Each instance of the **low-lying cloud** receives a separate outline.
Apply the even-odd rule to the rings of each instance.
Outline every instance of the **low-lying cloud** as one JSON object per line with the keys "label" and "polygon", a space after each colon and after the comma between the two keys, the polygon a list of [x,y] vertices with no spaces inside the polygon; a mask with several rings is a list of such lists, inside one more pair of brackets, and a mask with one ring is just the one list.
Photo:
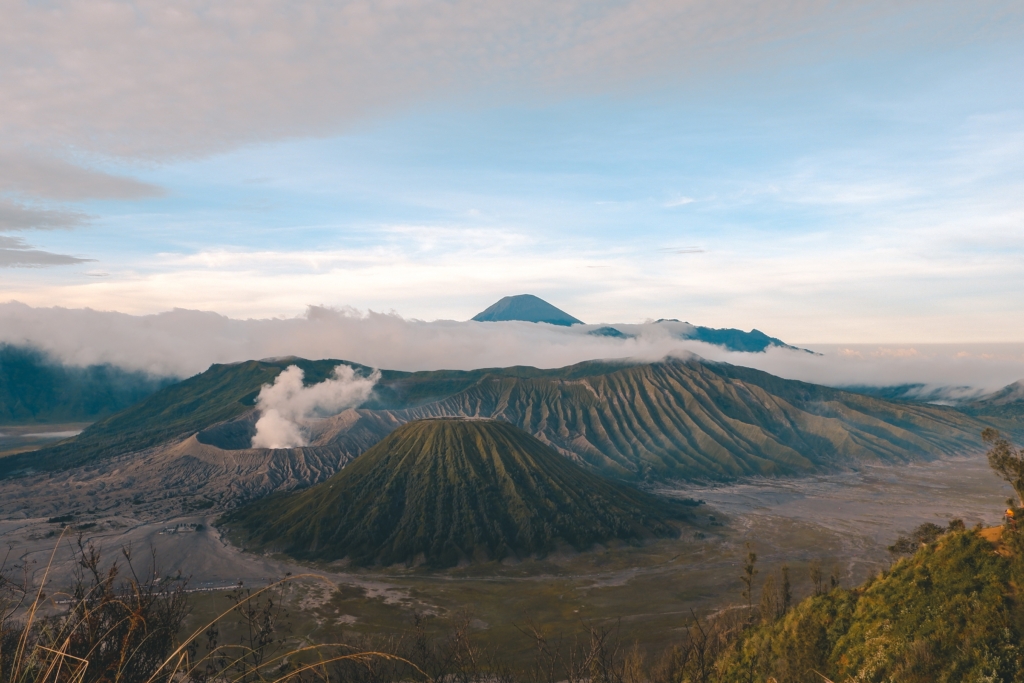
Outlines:
{"label": "low-lying cloud", "polygon": [[716,346],[680,338],[686,323],[654,323],[616,326],[634,337],[614,338],[588,334],[602,325],[578,325],[570,328],[522,322],[485,323],[448,321],[422,322],[391,314],[310,307],[304,315],[293,318],[237,320],[211,312],[178,309],[161,314],[137,316],[87,309],[35,308],[14,302],[0,305],[0,342],[32,345],[71,365],[109,364],[160,375],[189,376],[207,369],[212,364],[293,355],[305,358],[354,361],[367,366],[394,370],[468,369],[524,365],[552,369],[591,359],[631,358],[651,361],[674,355],[696,354],[706,359],[757,368],[779,376],[833,386],[888,386],[923,383],[928,389],[956,387],[967,393],[995,390],[1024,377],[1024,344],[845,345],[813,346],[820,355],[774,347],[766,353],[735,353]]}
{"label": "low-lying cloud", "polygon": [[264,385],[257,398],[257,406],[261,416],[255,424],[256,432],[252,439],[252,448],[294,448],[308,445],[308,426],[312,420],[337,414],[348,408],[354,407],[367,400],[380,376],[380,372],[376,371],[367,377],[357,377],[352,367],[345,365],[335,367],[333,377],[316,384],[304,386],[304,371],[292,364],[276,377],[273,383]]}

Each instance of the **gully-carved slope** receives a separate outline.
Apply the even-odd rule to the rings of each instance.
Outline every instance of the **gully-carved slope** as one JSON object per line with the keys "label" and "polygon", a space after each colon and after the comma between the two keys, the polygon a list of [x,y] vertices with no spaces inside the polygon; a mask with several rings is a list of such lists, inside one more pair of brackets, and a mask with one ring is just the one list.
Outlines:
{"label": "gully-carved slope", "polygon": [[308,490],[271,497],[229,513],[222,522],[244,537],[246,545],[281,551],[303,559],[334,560],[346,558],[357,564],[425,563],[430,566],[452,566],[462,561],[485,561],[547,553],[564,544],[580,550],[615,539],[626,541],[678,535],[678,530],[667,520],[687,518],[690,504],[657,497],[595,475],[564,458],[533,437],[506,422],[492,420],[430,419],[404,424],[332,478]]}
{"label": "gully-carved slope", "polygon": [[586,364],[577,367],[573,377],[484,377],[472,387],[440,401],[393,413],[398,420],[459,415],[503,419],[524,429],[569,456],[607,474],[634,479],[723,479],[746,475],[791,474],[853,464],[862,460],[906,461],[979,448],[983,422],[945,407],[890,402],[801,382],[785,380],[754,370],[693,359],[675,360],[610,369],[606,364],[595,364],[593,375],[586,374]]}
{"label": "gully-carved slope", "polygon": [[[952,408],[886,400],[775,377],[763,372],[692,358],[640,364],[590,362],[553,370],[531,368],[407,373],[385,371],[372,399],[362,407],[312,424],[309,447],[320,449],[309,481],[296,481],[291,473],[280,478],[290,486],[315,483],[335,472],[401,424],[426,417],[474,417],[498,419],[516,425],[587,468],[605,475],[630,480],[727,479],[748,475],[797,474],[852,466],[865,461],[901,462],[981,449],[979,432],[990,424],[1010,433],[1014,430],[991,416],[966,415]],[[253,399],[261,386],[291,362],[308,367],[307,378],[326,376],[340,361],[285,360],[221,366],[155,394],[138,406],[100,423],[75,439],[22,460],[15,456],[0,460],[0,474],[94,466],[116,455],[151,457],[160,472],[172,462],[160,454],[194,435],[196,445],[212,446],[227,453],[249,451],[255,422]],[[275,489],[268,481],[247,489],[257,496]],[[259,454],[273,470],[274,451]]]}

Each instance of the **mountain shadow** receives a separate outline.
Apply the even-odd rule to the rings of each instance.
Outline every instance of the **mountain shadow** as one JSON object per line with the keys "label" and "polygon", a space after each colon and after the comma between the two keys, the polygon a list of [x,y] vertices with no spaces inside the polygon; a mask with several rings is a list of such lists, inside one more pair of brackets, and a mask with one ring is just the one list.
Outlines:
{"label": "mountain shadow", "polygon": [[472,562],[543,555],[565,545],[580,551],[613,540],[630,541],[679,535],[671,520],[686,520],[694,502],[660,498],[590,473],[516,427],[498,420],[426,419],[403,425],[327,481],[304,491],[273,496],[230,513],[220,520],[251,547],[284,552],[300,559],[329,561],[347,558],[356,565],[422,564],[437,568]]}

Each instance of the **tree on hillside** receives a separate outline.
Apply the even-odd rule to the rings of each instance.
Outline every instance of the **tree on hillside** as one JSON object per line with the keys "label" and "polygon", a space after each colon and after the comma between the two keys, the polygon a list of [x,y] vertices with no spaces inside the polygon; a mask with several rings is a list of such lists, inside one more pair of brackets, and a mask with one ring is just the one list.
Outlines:
{"label": "tree on hillside", "polygon": [[823,576],[820,560],[815,560],[810,563],[809,570],[810,577],[814,588],[814,595],[819,597],[823,592]]}
{"label": "tree on hillside", "polygon": [[996,430],[992,428],[986,428],[982,433],[982,438],[990,447],[987,453],[988,463],[1016,492],[1020,506],[1024,508],[1024,451],[1013,446]]}
{"label": "tree on hillside", "polygon": [[751,548],[750,542],[744,545],[748,551],[746,560],[743,566],[744,572],[740,578],[745,587],[742,593],[743,598],[747,600],[748,604],[748,613],[752,613],[753,587],[754,579],[758,572],[756,568],[757,555]]}
{"label": "tree on hillside", "polygon": [[784,614],[790,609],[792,601],[792,596],[789,572],[789,568],[786,563],[781,567],[782,581],[780,594],[782,603],[781,607]]}

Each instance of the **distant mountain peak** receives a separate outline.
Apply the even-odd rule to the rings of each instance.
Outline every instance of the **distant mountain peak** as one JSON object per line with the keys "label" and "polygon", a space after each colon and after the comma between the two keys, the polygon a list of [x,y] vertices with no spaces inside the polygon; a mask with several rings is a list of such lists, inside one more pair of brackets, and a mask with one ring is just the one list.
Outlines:
{"label": "distant mountain peak", "polygon": [[473,321],[485,322],[500,321],[522,321],[567,326],[578,324],[583,324],[583,322],[540,298],[529,294],[520,294],[503,298],[472,318]]}

